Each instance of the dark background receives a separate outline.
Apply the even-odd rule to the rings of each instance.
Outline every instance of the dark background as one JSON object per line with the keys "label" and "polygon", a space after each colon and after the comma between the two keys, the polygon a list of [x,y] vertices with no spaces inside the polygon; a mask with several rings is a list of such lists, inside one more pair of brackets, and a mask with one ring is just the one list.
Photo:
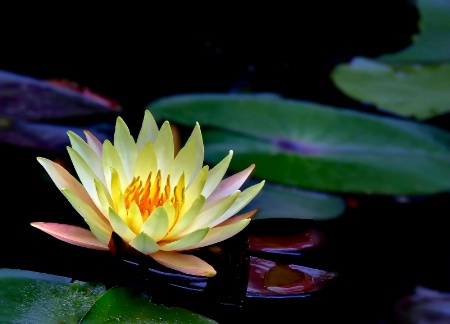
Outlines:
{"label": "dark background", "polygon": [[[329,80],[329,73],[335,65],[358,55],[372,57],[400,50],[411,44],[411,36],[418,31],[418,12],[407,0],[366,2],[328,0],[284,4],[276,2],[250,7],[226,3],[194,8],[171,4],[161,8],[108,3],[104,8],[78,5],[47,9],[26,7],[14,11],[4,10],[1,18],[0,69],[41,79],[60,78],[72,80],[101,94],[118,100],[123,108],[122,115],[134,133],[138,130],[145,106],[155,99],[172,94],[199,92],[274,92],[290,98],[304,99],[333,105],[371,111],[375,110],[343,96]],[[328,226],[335,229],[336,258],[344,280],[332,308],[343,319],[353,323],[396,323],[395,302],[419,284],[442,290],[450,290],[448,236],[444,224],[447,195],[419,198],[402,205],[390,197],[345,197],[358,200],[358,207]],[[87,280],[104,275],[104,269],[111,265],[111,276],[121,271],[111,259],[96,252],[64,244],[56,245],[53,239],[28,226],[31,221],[57,221],[63,212],[67,223],[82,225],[80,219],[53,185],[45,180],[45,175],[34,157],[45,154],[48,158],[61,156],[0,144],[2,152],[3,215],[1,243],[3,266],[38,270],[61,274]],[[82,260],[97,260],[91,264]],[[318,312],[325,311],[318,305]]]}
{"label": "dark background", "polygon": [[30,7],[20,12],[4,11],[0,24],[3,30],[0,55],[0,69],[40,78],[66,78],[119,101],[124,108],[125,113],[140,111],[151,101],[158,97],[177,93],[198,92],[261,91],[276,92],[288,97],[306,99],[349,106],[353,103],[335,90],[328,78],[328,73],[335,64],[344,62],[357,55],[372,57],[404,48],[411,43],[411,35],[417,31],[418,10],[406,0],[388,0],[372,2],[326,0],[281,4],[270,2],[266,6],[234,5],[230,3],[220,3],[215,6],[181,6],[169,4],[160,8],[141,6],[110,5],[103,7],[77,6],[60,8],[56,6],[48,10]]}

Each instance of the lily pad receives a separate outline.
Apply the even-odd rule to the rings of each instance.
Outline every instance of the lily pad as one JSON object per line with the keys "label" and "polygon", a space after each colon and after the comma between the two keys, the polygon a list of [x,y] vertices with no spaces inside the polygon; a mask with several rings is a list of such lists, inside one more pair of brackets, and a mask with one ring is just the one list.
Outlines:
{"label": "lily pad", "polygon": [[107,290],[103,285],[78,282],[71,283],[71,279],[59,276],[22,270],[6,269],[0,269],[0,323],[77,323],[82,317],[91,307],[99,296]]}
{"label": "lily pad", "polygon": [[433,63],[450,62],[450,2],[439,0],[418,0],[417,4],[420,17],[419,27],[420,31],[413,39],[413,44],[405,49],[395,53],[382,56],[378,59],[387,63],[398,64],[421,63]]}
{"label": "lily pad", "polygon": [[262,190],[250,203],[246,208],[250,210],[254,209],[258,209],[258,213],[253,218],[253,220],[272,218],[287,218],[306,219],[323,220],[334,219],[343,213],[345,209],[345,204],[342,198],[337,196],[303,190],[293,187],[287,187],[266,182]]}
{"label": "lily pad", "polygon": [[369,59],[358,57],[353,59],[350,63],[337,65],[331,73],[331,77],[338,88],[349,97],[374,105],[381,109],[406,117],[414,117],[418,119],[426,119],[450,111],[450,64],[428,65],[391,66]]}
{"label": "lily pad", "polygon": [[256,164],[253,176],[277,183],[315,190],[393,195],[418,195],[442,192],[450,190],[450,133],[431,126],[409,121],[385,117],[308,102],[256,95],[231,95],[197,94],[161,98],[147,107],[159,121],[166,119],[184,125],[191,125],[198,121],[203,128],[206,160],[217,164],[231,148],[235,152],[230,167],[232,171],[240,171],[252,163]]}
{"label": "lily pad", "polygon": [[69,278],[42,273],[15,269],[0,269],[0,323],[110,323],[114,322],[122,323],[216,323],[216,322],[198,314],[181,308],[170,308],[152,304],[148,298],[141,294],[135,294],[127,287],[117,287],[106,291],[104,285],[73,281]]}
{"label": "lily pad", "polygon": [[90,323],[152,323],[156,324],[161,323],[218,323],[215,321],[207,318],[199,314],[180,308],[172,307],[171,309],[161,305],[155,305],[146,297],[141,294],[132,292],[131,290],[124,287],[117,287],[109,290],[100,298],[97,301],[92,308],[80,322],[85,324]]}

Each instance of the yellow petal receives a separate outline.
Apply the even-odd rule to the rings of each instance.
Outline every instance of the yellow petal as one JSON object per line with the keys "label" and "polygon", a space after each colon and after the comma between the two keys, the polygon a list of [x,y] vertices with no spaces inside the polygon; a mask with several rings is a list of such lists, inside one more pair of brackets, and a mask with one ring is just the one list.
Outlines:
{"label": "yellow petal", "polygon": [[[113,168],[112,167],[110,172],[111,176],[111,180],[110,187],[111,196],[113,203],[113,207],[116,212],[119,208],[119,205],[120,197],[123,196],[121,188],[121,180],[119,175],[117,171]],[[123,217],[123,212],[122,215]]]}
{"label": "yellow petal", "polygon": [[[110,141],[106,140],[103,146],[103,156],[102,158],[106,184],[109,186],[111,183],[111,171],[112,169],[116,170],[120,179],[121,183],[121,191],[124,191],[126,186],[130,183],[132,179],[127,177],[124,170],[123,164],[119,155],[115,147],[111,143]],[[111,188],[107,188],[110,190],[111,192]]]}
{"label": "yellow petal", "polygon": [[188,186],[185,192],[185,198],[181,213],[184,214],[191,206],[196,199],[200,196],[206,182],[206,181],[208,174],[209,167],[208,166],[204,166],[197,174],[197,175],[193,181],[190,186]]}
{"label": "yellow petal", "polygon": [[135,237],[130,243],[131,246],[137,250],[144,254],[149,254],[157,252],[159,248],[158,244],[150,237],[144,233],[141,233]]}
{"label": "yellow petal", "polygon": [[191,247],[193,249],[211,245],[225,240],[233,236],[241,231],[250,223],[250,219],[244,219],[239,222],[224,226],[213,228],[212,227],[203,240],[196,244]]}
{"label": "yellow petal", "polygon": [[96,177],[100,179],[104,183],[105,183],[101,158],[99,158],[95,151],[80,137],[76,134],[70,131],[69,130],[68,134],[72,147],[80,156],[86,163],[94,173]]}
{"label": "yellow petal", "polygon": [[100,229],[103,233],[107,234],[111,234],[111,228],[108,221],[103,214],[102,214],[97,210],[94,209],[78,197],[74,192],[69,189],[61,189],[61,191],[71,204],[74,208],[84,219],[90,226],[94,226]]}
{"label": "yellow petal", "polygon": [[208,176],[202,193],[207,199],[219,184],[224,176],[229,166],[231,159],[233,155],[233,151],[230,150],[228,155],[220,162],[208,172]]}
{"label": "yellow petal", "polygon": [[204,239],[207,234],[209,230],[209,228],[203,228],[190,233],[188,235],[184,236],[178,240],[165,244],[159,244],[162,251],[179,251],[189,249],[194,245]]}
{"label": "yellow petal", "polygon": [[96,179],[94,179],[95,186],[97,194],[97,196],[101,206],[100,210],[107,219],[109,219],[109,208],[114,206],[113,203],[110,193],[107,190],[105,186],[100,180]]}
{"label": "yellow petal", "polygon": [[89,227],[90,230],[95,237],[102,243],[106,245],[108,245],[109,242],[111,238],[112,233],[112,229],[107,233],[106,233],[101,229],[95,226],[88,221],[85,221]]}
{"label": "yellow petal", "polygon": [[87,143],[93,150],[97,155],[100,160],[102,159],[102,152],[103,146],[101,142],[91,133],[89,131],[85,130],[84,132],[86,137]]}
{"label": "yellow petal", "polygon": [[173,252],[159,251],[150,255],[154,260],[167,267],[187,274],[198,276],[211,277],[215,275],[216,271],[209,264],[197,257],[192,255]]}
{"label": "yellow petal", "polygon": [[264,185],[265,181],[261,181],[261,182],[246,189],[242,192],[230,208],[220,217],[209,225],[210,227],[214,227],[219,224],[223,222],[240,211],[258,194]]}
{"label": "yellow petal", "polygon": [[[206,227],[211,227],[209,225],[221,216],[227,211],[237,198],[240,194],[240,191],[236,191],[235,193],[227,197],[221,199],[214,205],[208,209],[204,211],[205,207],[203,207],[203,211],[195,218],[192,224],[189,228],[190,231]],[[185,235],[185,231],[180,235]]]}
{"label": "yellow petal", "polygon": [[167,214],[169,222],[169,224],[168,228],[172,228],[174,226],[175,218],[175,209],[173,205],[170,200],[168,200],[164,203],[163,207]]}
{"label": "yellow petal", "polygon": [[127,242],[131,242],[136,236],[136,234],[131,230],[123,219],[111,208],[109,212],[109,216],[111,225],[113,229],[121,238]]}
{"label": "yellow petal", "polygon": [[134,169],[137,156],[138,152],[136,144],[127,126],[121,117],[118,117],[117,119],[114,136],[114,145],[121,160],[123,164],[124,171],[130,182],[133,177]]}
{"label": "yellow petal", "polygon": [[[165,121],[160,130],[154,143],[154,148],[157,158],[157,162],[158,168],[161,172],[162,179],[165,181],[168,174],[170,165],[174,159],[174,150],[173,137],[169,122]],[[166,185],[163,182],[162,186]]]}
{"label": "yellow petal", "polygon": [[141,231],[145,233],[155,241],[157,242],[163,238],[167,233],[169,229],[169,218],[165,208],[161,206],[155,209],[142,225]]}
{"label": "yellow petal", "polygon": [[108,250],[108,246],[100,242],[89,230],[76,226],[63,224],[39,222],[30,223],[32,226],[39,229],[64,242],[83,247],[92,249],[101,250]]}
{"label": "yellow petal", "polygon": [[190,136],[187,141],[186,145],[192,141],[194,141],[196,146],[195,150],[195,154],[192,158],[194,161],[194,167],[190,175],[185,171],[186,178],[187,182],[187,186],[190,186],[194,179],[197,173],[199,172],[203,165],[204,157],[204,146],[200,126],[197,122]]}
{"label": "yellow petal", "polygon": [[223,180],[220,183],[209,197],[207,197],[207,201],[205,206],[206,208],[212,204],[216,201],[231,194],[240,188],[248,177],[249,177],[251,173],[254,168],[254,163],[246,169]]}
{"label": "yellow petal", "polygon": [[101,205],[98,199],[96,190],[94,180],[96,176],[90,167],[82,157],[71,147],[67,147],[69,154],[75,169],[81,182],[92,200],[97,208],[101,208]]}
{"label": "yellow petal", "polygon": [[144,182],[145,182],[150,172],[154,175],[158,174],[157,173],[157,158],[154,149],[153,143],[147,142],[140,151],[137,156],[133,176],[138,177]]}
{"label": "yellow petal", "polygon": [[196,160],[196,144],[194,139],[185,145],[179,152],[175,158],[172,162],[170,167],[169,172],[171,178],[171,182],[177,182],[181,175],[181,173],[185,175],[186,182],[190,181],[193,171],[196,166],[195,164]]}
{"label": "yellow petal", "polygon": [[127,222],[129,226],[133,231],[134,232],[138,234],[141,230],[141,227],[143,223],[142,219],[142,215],[140,210],[136,203],[133,201],[130,206],[128,210],[128,213]]}
{"label": "yellow petal", "polygon": [[202,208],[205,202],[205,197],[199,196],[190,207],[187,212],[181,215],[176,223],[164,239],[170,240],[179,238],[181,233],[188,230],[192,223],[195,218],[199,215]]}
{"label": "yellow petal", "polygon": [[123,194],[121,193],[119,197],[117,205],[117,209],[115,211],[128,225],[128,211],[125,204],[125,200]]}
{"label": "yellow petal", "polygon": [[144,116],[144,118],[142,126],[139,135],[138,134],[137,145],[138,149],[142,149],[146,144],[146,143],[151,142],[153,143],[155,141],[158,134],[158,127],[153,117],[150,112],[146,109]]}

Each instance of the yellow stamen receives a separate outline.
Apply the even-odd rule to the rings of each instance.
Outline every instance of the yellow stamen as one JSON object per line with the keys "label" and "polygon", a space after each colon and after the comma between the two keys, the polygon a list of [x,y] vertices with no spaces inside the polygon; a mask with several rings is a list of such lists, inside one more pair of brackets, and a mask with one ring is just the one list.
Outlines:
{"label": "yellow stamen", "polygon": [[184,173],[183,173],[180,178],[177,185],[175,186],[174,190],[174,194],[171,200],[172,204],[175,208],[175,222],[178,220],[184,200],[185,185],[184,178]]}
{"label": "yellow stamen", "polygon": [[151,172],[144,184],[139,177],[134,177],[133,179],[126,189],[124,194],[124,198],[126,209],[129,209],[133,201],[140,209],[142,216],[144,222],[156,208],[162,206],[169,198],[176,210],[176,216],[177,218],[181,210],[181,207],[184,201],[184,175],[181,176],[178,183],[172,191],[170,180],[170,175],[168,175],[163,189],[162,186],[161,172],[159,170],[152,184],[151,177]]}

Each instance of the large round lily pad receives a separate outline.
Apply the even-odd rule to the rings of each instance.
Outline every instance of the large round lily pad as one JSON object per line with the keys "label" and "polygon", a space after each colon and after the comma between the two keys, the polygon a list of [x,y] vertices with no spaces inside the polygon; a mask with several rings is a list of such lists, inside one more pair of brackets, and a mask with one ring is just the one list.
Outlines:
{"label": "large round lily pad", "polygon": [[407,195],[430,194],[450,190],[450,134],[438,128],[414,122],[380,116],[308,102],[282,99],[273,96],[196,94],[162,98],[147,106],[158,120],[166,119],[178,123],[191,126],[197,121],[203,126],[206,160],[215,163],[222,159],[231,148],[235,153],[230,167],[232,171],[239,171],[253,163],[257,164],[253,175],[270,181],[309,189],[340,192],[370,193],[392,195]]}

